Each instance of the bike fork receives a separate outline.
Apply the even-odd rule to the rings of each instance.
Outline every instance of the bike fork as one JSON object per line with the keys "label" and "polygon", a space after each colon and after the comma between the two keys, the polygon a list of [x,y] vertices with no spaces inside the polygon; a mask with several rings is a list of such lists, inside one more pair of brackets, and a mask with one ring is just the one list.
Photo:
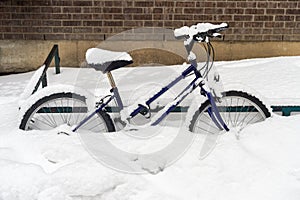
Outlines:
{"label": "bike fork", "polygon": [[205,91],[206,95],[210,102],[211,106],[212,107],[208,109],[208,112],[212,120],[215,124],[220,130],[224,130],[229,131],[229,129],[228,127],[222,118],[220,114],[219,110],[216,105],[215,101],[211,93]]}

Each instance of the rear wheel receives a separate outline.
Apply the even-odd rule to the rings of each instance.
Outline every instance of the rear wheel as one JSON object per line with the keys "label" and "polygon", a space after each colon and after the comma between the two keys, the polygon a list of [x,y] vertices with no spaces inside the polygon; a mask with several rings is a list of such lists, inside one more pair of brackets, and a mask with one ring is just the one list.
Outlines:
{"label": "rear wheel", "polygon": [[[28,109],[23,117],[19,128],[25,130],[49,130],[57,127],[63,124],[66,124],[70,126],[76,125],[86,117],[88,112],[88,108],[85,97],[77,94],[71,93],[57,93],[47,96],[46,96],[39,100]],[[88,130],[94,132],[111,132],[115,131],[114,125],[109,115],[103,111],[99,111],[99,112],[83,125],[80,129]]]}
{"label": "rear wheel", "polygon": [[[236,91],[230,91],[223,93],[225,94],[222,98],[221,102],[216,102],[219,111],[224,121],[230,129],[238,129],[239,132],[248,125],[251,124],[263,121],[268,117],[270,117],[270,113],[266,107],[259,99],[244,92]],[[208,110],[211,106],[209,99],[203,103],[195,113],[190,124],[189,128],[191,132],[209,134],[216,134],[222,131],[217,127],[208,114]]]}

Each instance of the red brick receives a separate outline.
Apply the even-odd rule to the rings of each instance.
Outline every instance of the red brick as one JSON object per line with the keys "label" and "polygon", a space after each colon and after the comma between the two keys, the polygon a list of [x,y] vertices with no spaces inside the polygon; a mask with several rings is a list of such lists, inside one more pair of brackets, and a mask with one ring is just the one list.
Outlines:
{"label": "red brick", "polygon": [[134,4],[135,7],[153,7],[154,5],[154,1],[135,1]]}
{"label": "red brick", "polygon": [[257,2],[252,2],[238,1],[236,6],[239,8],[256,8],[257,6]]}
{"label": "red brick", "polygon": [[263,40],[266,41],[282,41],[283,37],[280,35],[263,35]]}
{"label": "red brick", "polygon": [[153,16],[153,20],[163,20],[164,19],[164,15],[162,14],[156,14],[154,15]]}
{"label": "red brick", "polygon": [[34,7],[30,6],[28,7],[18,7],[14,8],[18,11],[16,12],[25,13],[39,13],[41,12],[41,8],[39,7]]}
{"label": "red brick", "polygon": [[270,28],[280,27],[283,28],[284,26],[284,22],[264,22],[265,26],[265,27]]}
{"label": "red brick", "polygon": [[261,29],[252,29],[252,34],[263,34],[263,29],[259,28]]}
{"label": "red brick", "polygon": [[145,27],[163,27],[163,21],[145,21],[144,24]]}
{"label": "red brick", "polygon": [[163,13],[163,8],[153,8],[153,13]]}
{"label": "red brick", "polygon": [[8,13],[0,13],[0,19],[11,19],[11,15]]}
{"label": "red brick", "polygon": [[224,2],[217,2],[217,7],[222,8],[235,8],[236,6],[236,2],[226,2],[222,1]]}
{"label": "red brick", "polygon": [[112,33],[113,32],[113,28],[111,27],[99,27],[101,28],[97,27],[92,28],[94,29],[93,32],[94,33]]}
{"label": "red brick", "polygon": [[142,13],[143,9],[141,8],[124,8],[123,11],[125,13],[130,13],[128,14],[133,13]]}
{"label": "red brick", "polygon": [[272,31],[274,30],[265,28],[263,29],[262,30],[262,34],[272,34]]}
{"label": "red brick", "polygon": [[244,9],[230,8],[224,10],[224,14],[244,14]]}
{"label": "red brick", "polygon": [[104,21],[104,24],[102,25],[107,26],[123,26],[123,21]]}
{"label": "red brick", "polygon": [[300,9],[287,9],[286,12],[286,14],[289,14],[300,15]]}
{"label": "red brick", "polygon": [[100,12],[102,12],[102,9],[101,8],[89,7],[83,7],[81,10],[82,13],[95,13],[95,10],[98,9],[99,9]]}
{"label": "red brick", "polygon": [[[288,1],[290,2],[278,2],[278,8],[290,8],[294,9],[297,8],[297,2],[292,2]],[[299,6],[299,3],[298,4]]]}
{"label": "red brick", "polygon": [[196,3],[197,2],[193,2],[189,1],[190,2],[184,1],[177,1],[176,3],[176,7],[195,7]]}
{"label": "red brick", "polygon": [[244,39],[250,41],[258,41],[262,40],[263,36],[261,35],[244,35]]}
{"label": "red brick", "polygon": [[94,18],[93,17],[93,15],[91,14],[72,14],[72,19],[81,20],[85,20]]}
{"label": "red brick", "polygon": [[249,28],[242,28],[244,29],[238,28],[232,28],[233,30],[233,34],[252,34],[253,33],[253,29]]}
{"label": "red brick", "polygon": [[44,40],[45,38],[43,34],[24,34],[24,39],[27,40]]}
{"label": "red brick", "polygon": [[252,21],[253,17],[252,15],[235,15],[234,17],[234,21]]}
{"label": "red brick", "polygon": [[174,15],[174,20],[193,20],[193,16],[191,15]]}
{"label": "red brick", "polygon": [[124,26],[131,27],[142,27],[143,25],[143,21],[124,21]]}
{"label": "red brick", "polygon": [[55,33],[72,33],[72,27],[53,27],[52,32]]}
{"label": "red brick", "polygon": [[[31,6],[32,4],[32,2],[31,1],[23,0],[15,0],[13,1],[12,2],[11,0],[10,5],[17,6]],[[2,2],[5,4],[8,2],[6,1],[7,2]]]}
{"label": "red brick", "polygon": [[73,0],[73,5],[76,6],[92,6],[92,1],[85,1],[77,0]]}
{"label": "red brick", "polygon": [[52,0],[52,6],[72,6],[72,1],[68,0]]}
{"label": "red brick", "polygon": [[204,9],[202,8],[185,8],[184,11],[185,14],[196,14],[203,13]]}
{"label": "red brick", "polygon": [[133,15],[133,20],[152,20],[152,15],[147,14],[149,15],[143,14],[145,15]]}
{"label": "red brick", "polygon": [[294,21],[295,17],[295,16],[281,15],[277,16],[275,16],[275,21]]}
{"label": "red brick", "polygon": [[155,6],[158,7],[174,7],[175,3],[174,1],[162,0],[156,0],[155,2]]}
{"label": "red brick", "polygon": [[296,28],[300,27],[300,23],[294,22],[285,22],[285,27],[288,28]]}
{"label": "red brick", "polygon": [[113,16],[112,14],[104,14],[102,15],[104,20],[111,20],[112,22]]}
{"label": "red brick", "polygon": [[65,13],[63,14],[52,14],[51,18],[52,16],[52,19],[62,20],[65,20],[72,19],[72,14],[69,14]]}
{"label": "red brick", "polygon": [[73,31],[71,32],[76,33],[90,33],[94,30],[90,27],[73,27]]}
{"label": "red brick", "polygon": [[184,24],[184,22],[182,21],[165,21],[164,24],[165,27],[178,28],[183,26]]}
{"label": "red brick", "polygon": [[84,38],[84,34],[64,34],[64,38],[67,40],[83,40]]}
{"label": "red brick", "polygon": [[264,22],[244,22],[244,27],[254,27],[252,28],[259,27],[263,27],[264,26]]}
{"label": "red brick", "polygon": [[65,38],[65,34],[45,34],[44,36],[45,40],[64,40]]}
{"label": "red brick", "polygon": [[133,15],[129,14],[114,14],[113,17],[114,21],[115,19],[118,20],[132,20],[133,19]]}
{"label": "red brick", "polygon": [[81,21],[63,21],[63,26],[81,26]]}
{"label": "red brick", "polygon": [[45,12],[56,13],[61,13],[61,7],[41,7],[41,12]]}
{"label": "red brick", "polygon": [[3,37],[5,39],[9,39],[7,40],[16,39],[24,39],[24,35],[22,34],[18,34],[14,33],[10,34],[5,34],[4,32]]}
{"label": "red brick", "polygon": [[284,40],[291,41],[300,41],[300,35],[284,35]]}
{"label": "red brick", "polygon": [[[42,21],[40,20],[34,20],[28,19],[30,20],[22,20],[22,26],[30,26],[28,27],[33,26],[41,26],[42,25]],[[47,22],[46,20],[45,22]]]}
{"label": "red brick", "polygon": [[44,22],[44,20],[39,23],[43,26],[61,26],[62,25],[62,21],[56,21],[50,20],[52,21],[48,20],[47,21],[45,20]]}
{"label": "red brick", "polygon": [[274,16],[262,15],[258,15],[260,16],[254,16],[254,21],[273,21],[274,20]]}
{"label": "red brick", "polygon": [[279,28],[281,29],[273,29],[273,33],[276,34],[292,34],[293,33],[293,29],[289,29],[285,28],[286,29]]}
{"label": "red brick", "polygon": [[227,22],[232,21],[233,17],[232,15],[217,15],[217,20],[220,21],[226,21]]}
{"label": "red brick", "polygon": [[208,1],[209,2],[204,1],[200,1],[196,3],[196,7],[207,8],[216,7],[217,3],[216,5],[216,2],[214,2]]}
{"label": "red brick", "polygon": [[223,9],[217,8],[205,8],[204,11],[205,14],[223,14]]}
{"label": "red brick", "polygon": [[266,12],[266,14],[274,14],[279,15],[280,14],[284,14],[284,9],[267,9]]}
{"label": "red brick", "polygon": [[1,2],[0,0],[0,5],[11,6],[12,4],[11,5],[11,0],[2,0]]}
{"label": "red brick", "polygon": [[100,34],[96,33],[98,34],[85,34],[84,37],[85,40],[98,40],[103,41],[105,37],[104,34]]}
{"label": "red brick", "polygon": [[83,26],[102,26],[103,21],[83,21]]}
{"label": "red brick", "polygon": [[105,8],[104,10],[103,8],[103,13],[122,13],[122,8]]}
{"label": "red brick", "polygon": [[11,27],[8,27],[0,26],[0,32],[2,33],[7,32],[11,32]]}
{"label": "red brick", "polygon": [[2,21],[2,25],[5,26],[21,26],[22,25],[22,21],[20,20],[0,20]]}
{"label": "red brick", "polygon": [[293,29],[293,34],[300,34],[300,28],[298,29]]}
{"label": "red brick", "polygon": [[[264,1],[260,1],[262,2],[258,2],[257,5],[258,8],[265,8],[263,9],[267,8],[271,8],[268,6],[268,2]],[[275,8],[276,8],[276,7],[275,6]]]}
{"label": "red brick", "polygon": [[265,10],[263,9],[245,9],[245,14],[264,14]]}
{"label": "red brick", "polygon": [[30,32],[45,33],[51,33],[52,32],[52,28],[50,27],[31,27],[28,32],[30,31]]}
{"label": "red brick", "polygon": [[81,8],[79,7],[64,7],[63,10],[64,13],[81,13]]}

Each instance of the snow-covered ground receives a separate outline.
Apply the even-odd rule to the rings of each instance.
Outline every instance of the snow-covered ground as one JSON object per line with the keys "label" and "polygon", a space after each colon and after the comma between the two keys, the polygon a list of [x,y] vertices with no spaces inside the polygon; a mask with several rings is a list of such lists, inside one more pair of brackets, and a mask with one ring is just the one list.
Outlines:
{"label": "snow-covered ground", "polygon": [[[136,199],[140,200],[159,199],[181,200],[186,199],[264,199],[281,200],[286,199],[293,200],[300,199],[300,115],[285,117],[274,115],[264,122],[250,126],[243,130],[238,140],[233,131],[220,136],[213,151],[203,159],[199,159],[199,154],[206,137],[198,135],[193,138],[193,142],[185,152],[177,161],[168,167],[162,166],[163,160],[156,163],[159,168],[158,173],[148,173],[146,165],[153,165],[152,160],[140,161],[141,168],[145,169],[145,173],[137,175],[116,171],[102,164],[90,154],[82,142],[82,138],[77,134],[57,134],[58,130],[25,132],[18,129],[18,109],[20,96],[34,72],[4,76],[0,78],[0,200],[12,200],[17,199],[28,200],[37,199],[41,200],[90,199]],[[225,89],[236,89],[248,91],[261,99],[268,105],[300,105],[300,57],[280,57],[278,58],[255,59],[229,62],[217,62],[216,65],[221,75]],[[179,73],[182,69],[181,65],[170,67],[136,68],[119,69],[113,72],[126,103],[135,100],[134,91],[144,95],[145,90],[141,86],[148,88],[161,86],[174,75],[169,72]],[[103,75],[91,69],[77,69],[63,68],[61,75],[53,75],[51,69],[48,75],[50,85],[59,83],[83,86],[98,94],[108,93],[108,83]],[[171,135],[175,133],[186,132],[183,122],[181,126],[166,127],[158,131],[152,128],[146,132],[158,132],[163,135]],[[159,146],[160,140],[154,139],[149,143],[142,142],[140,147],[133,147],[141,151],[148,148],[152,149]],[[114,143],[129,151],[131,142],[125,136]],[[109,137],[115,137],[123,131],[119,131]],[[69,131],[69,127],[59,127],[65,131]]]}

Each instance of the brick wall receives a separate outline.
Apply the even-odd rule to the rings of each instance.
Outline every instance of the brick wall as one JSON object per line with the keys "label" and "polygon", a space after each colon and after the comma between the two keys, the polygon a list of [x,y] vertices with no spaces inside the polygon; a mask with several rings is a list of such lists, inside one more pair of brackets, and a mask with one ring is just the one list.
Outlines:
{"label": "brick wall", "polygon": [[0,40],[102,40],[116,33],[136,27],[154,27],[176,28],[185,25],[189,25],[199,22],[228,22],[231,27],[226,33],[225,41],[300,41],[300,0],[270,1],[234,0],[183,0],[179,1],[175,0],[134,0],[132,1],[120,0],[15,0],[0,0]]}

